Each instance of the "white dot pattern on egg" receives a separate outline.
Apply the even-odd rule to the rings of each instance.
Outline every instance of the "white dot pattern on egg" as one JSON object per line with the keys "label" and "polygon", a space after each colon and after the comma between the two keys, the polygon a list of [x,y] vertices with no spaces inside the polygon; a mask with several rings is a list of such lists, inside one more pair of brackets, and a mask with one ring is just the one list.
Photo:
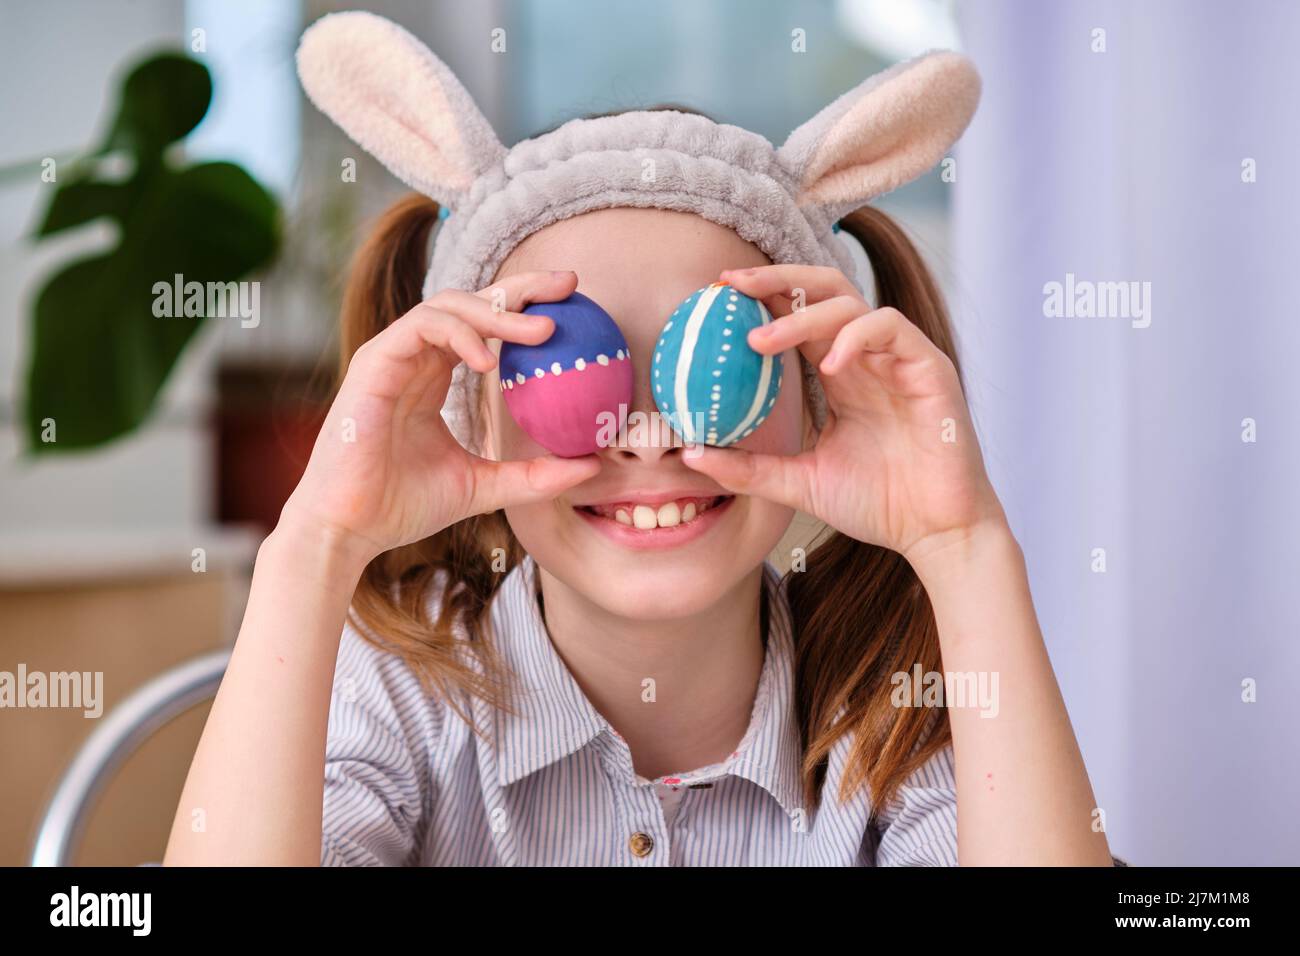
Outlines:
{"label": "white dot pattern on egg", "polygon": [[653,394],[660,411],[685,441],[726,447],[750,434],[767,418],[782,384],[782,357],[762,355],[750,348],[745,338],[750,329],[773,321],[764,304],[722,283],[716,283],[692,293],[672,315],[682,321],[670,319],[662,330],[652,364],[655,386]]}

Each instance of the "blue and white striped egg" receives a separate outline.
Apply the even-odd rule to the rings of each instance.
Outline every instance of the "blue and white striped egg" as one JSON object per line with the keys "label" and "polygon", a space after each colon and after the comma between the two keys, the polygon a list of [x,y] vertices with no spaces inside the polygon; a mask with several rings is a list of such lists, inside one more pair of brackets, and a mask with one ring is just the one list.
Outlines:
{"label": "blue and white striped egg", "polygon": [[744,439],[762,424],[772,410],[782,383],[782,355],[763,355],[750,348],[746,336],[751,329],[772,322],[772,316],[762,303],[721,282],[693,292],[671,315],[658,338],[651,367],[651,388],[658,409],[684,441],[723,447]]}

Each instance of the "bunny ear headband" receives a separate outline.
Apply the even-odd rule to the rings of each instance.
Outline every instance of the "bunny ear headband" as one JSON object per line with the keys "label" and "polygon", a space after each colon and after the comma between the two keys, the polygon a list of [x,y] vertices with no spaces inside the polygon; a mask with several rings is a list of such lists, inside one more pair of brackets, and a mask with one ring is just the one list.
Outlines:
{"label": "bunny ear headband", "polygon": [[[694,213],[733,230],[775,262],[833,266],[854,278],[854,261],[831,227],[844,215],[915,178],[937,163],[965,129],[979,100],[980,79],[970,61],[955,52],[935,51],[896,65],[858,84],[793,131],[781,147],[748,130],[677,111],[636,111],[608,117],[572,120],[553,131],[505,148],[460,81],[426,46],[397,24],[364,11],[323,16],[304,32],[297,54],[298,76],[313,103],[403,182],[455,213],[439,225],[423,290],[426,299],[444,287],[475,291],[490,284],[508,253],[527,236],[548,224],[593,210],[614,207],[654,207]],[[476,399],[481,374],[459,364],[441,415],[465,447],[472,447],[467,410]],[[825,398],[813,366],[800,356],[817,427],[825,422]]]}

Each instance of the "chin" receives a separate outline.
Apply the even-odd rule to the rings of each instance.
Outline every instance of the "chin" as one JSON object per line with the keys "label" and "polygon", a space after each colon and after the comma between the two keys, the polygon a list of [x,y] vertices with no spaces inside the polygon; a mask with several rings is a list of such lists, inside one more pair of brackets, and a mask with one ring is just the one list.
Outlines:
{"label": "chin", "polygon": [[723,493],[698,495],[669,492],[636,500],[620,495],[605,501],[554,501],[545,516],[506,513],[522,546],[555,578],[612,614],[639,620],[669,620],[705,612],[766,558],[779,541],[793,518],[793,510],[763,500]]}

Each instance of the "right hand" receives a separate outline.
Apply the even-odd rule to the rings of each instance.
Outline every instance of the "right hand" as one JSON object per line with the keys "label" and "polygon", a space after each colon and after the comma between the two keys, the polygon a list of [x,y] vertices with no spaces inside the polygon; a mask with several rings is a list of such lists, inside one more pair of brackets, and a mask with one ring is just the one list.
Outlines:
{"label": "right hand", "polygon": [[555,326],[550,318],[519,313],[527,303],[558,301],[573,293],[578,281],[574,272],[528,272],[507,277],[476,293],[446,289],[411,310],[357,349],[320,432],[304,474],[283,510],[279,521],[326,532],[365,562],[392,548],[423,539],[467,517],[507,506],[549,499],[600,472],[594,455],[569,460],[550,454],[530,459],[496,462],[466,452],[440,417],[454,367],[464,360],[475,372],[488,373],[498,362],[485,337],[535,346],[549,339]]}

